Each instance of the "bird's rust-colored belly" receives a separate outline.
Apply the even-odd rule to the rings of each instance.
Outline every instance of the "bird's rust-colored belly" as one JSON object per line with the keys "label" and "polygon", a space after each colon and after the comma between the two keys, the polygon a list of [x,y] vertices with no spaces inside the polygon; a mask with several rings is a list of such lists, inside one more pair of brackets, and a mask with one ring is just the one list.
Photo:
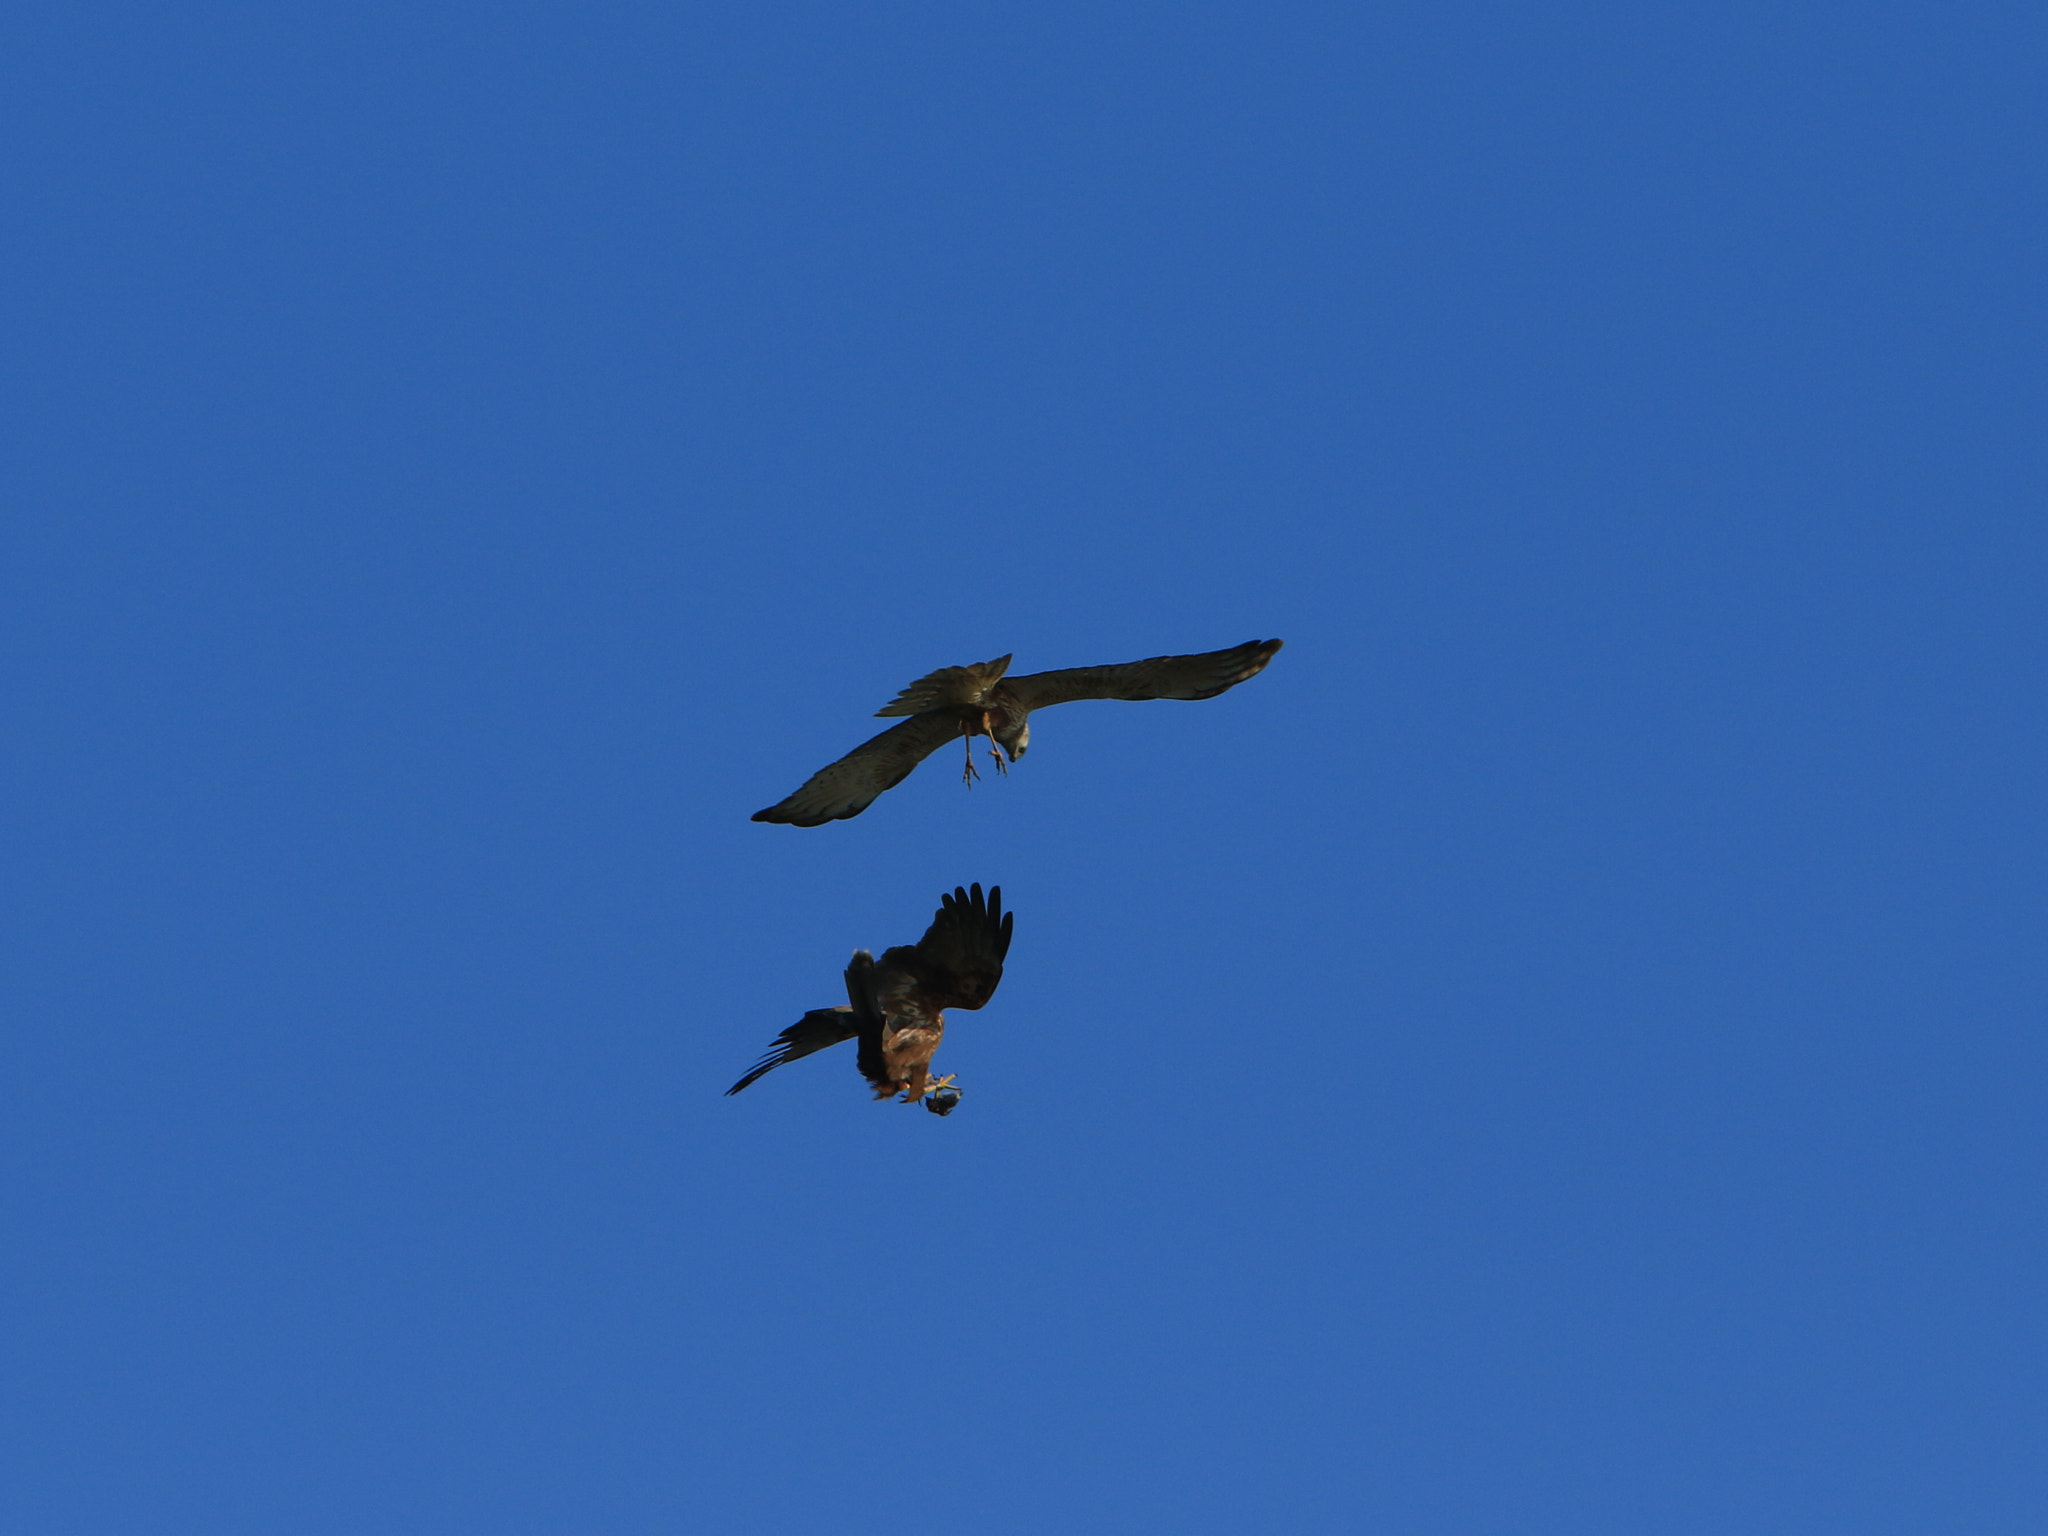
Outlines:
{"label": "bird's rust-colored belly", "polygon": [[935,1019],[905,1024],[889,1033],[884,1043],[883,1056],[890,1083],[885,1087],[878,1085],[878,1096],[900,1091],[913,1098],[921,1097],[933,1057],[943,1037],[943,1015]]}

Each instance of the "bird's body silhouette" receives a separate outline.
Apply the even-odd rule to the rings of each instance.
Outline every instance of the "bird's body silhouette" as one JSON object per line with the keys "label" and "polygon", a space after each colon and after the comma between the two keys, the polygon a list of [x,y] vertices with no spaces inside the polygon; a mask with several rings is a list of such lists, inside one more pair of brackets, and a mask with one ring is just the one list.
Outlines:
{"label": "bird's body silhouette", "polygon": [[949,741],[964,738],[968,744],[967,777],[974,777],[971,740],[980,735],[991,739],[990,753],[999,768],[1022,757],[1029,743],[1029,714],[1050,705],[1086,699],[1208,699],[1261,672],[1284,642],[1269,639],[1209,653],[1160,657],[1119,665],[1073,668],[1006,678],[1010,657],[936,670],[906,688],[878,716],[910,716],[820,771],[786,799],[753,815],[752,820],[808,827],[856,816],[883,792],[900,782],[927,756]]}
{"label": "bird's body silhouette", "polygon": [[867,950],[857,950],[845,972],[848,1004],[810,1011],[783,1032],[762,1059],[727,1092],[734,1095],[776,1067],[849,1039],[858,1039],[857,1066],[879,1100],[899,1094],[911,1104],[936,1094],[931,1107],[943,1115],[959,1097],[948,1079],[931,1080],[930,1063],[944,1033],[944,1009],[980,1009],[996,991],[1011,938],[1013,917],[1002,912],[1000,887],[990,887],[985,899],[979,883],[944,896],[930,927],[917,945],[889,947],[877,962]]}

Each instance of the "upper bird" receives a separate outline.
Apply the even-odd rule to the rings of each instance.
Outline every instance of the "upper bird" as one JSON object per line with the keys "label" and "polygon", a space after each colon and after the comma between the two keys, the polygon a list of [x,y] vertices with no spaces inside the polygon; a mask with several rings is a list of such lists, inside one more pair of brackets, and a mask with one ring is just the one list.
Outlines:
{"label": "upper bird", "polygon": [[911,684],[876,715],[912,717],[874,737],[819,772],[782,802],[754,814],[751,820],[808,827],[858,815],[880,794],[903,780],[922,759],[953,738],[967,742],[966,779],[975,779],[971,739],[985,735],[993,741],[988,753],[1004,773],[1004,751],[1013,763],[1024,755],[1029,743],[1028,715],[1035,709],[1082,699],[1210,699],[1260,672],[1284,643],[1277,638],[1201,654],[1157,657],[1125,664],[1064,669],[1006,679],[1010,655],[977,664],[942,668]]}
{"label": "upper bird", "polygon": [[857,1066],[878,1100],[901,1094],[905,1103],[924,1102],[932,1112],[945,1116],[961,1096],[950,1077],[931,1079],[929,1066],[943,1036],[946,1008],[977,1010],[989,1001],[1000,982],[1014,919],[1002,910],[1000,886],[992,886],[986,895],[978,883],[944,896],[932,923],[917,945],[890,947],[877,962],[868,950],[857,950],[844,974],[849,1003],[810,1011],[780,1034],[763,1058],[726,1092],[735,1095],[774,1068],[849,1039],[858,1039]]}

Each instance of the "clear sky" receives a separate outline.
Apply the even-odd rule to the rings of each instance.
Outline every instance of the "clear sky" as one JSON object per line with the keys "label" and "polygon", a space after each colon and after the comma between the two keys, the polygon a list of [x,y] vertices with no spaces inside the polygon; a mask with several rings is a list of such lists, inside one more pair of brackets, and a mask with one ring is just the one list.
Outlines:
{"label": "clear sky", "polygon": [[[2043,499],[2048,11],[2016,4],[398,4],[65,4],[0,18],[0,1527],[23,1536],[867,1533],[1991,1533],[2047,1529]],[[969,792],[944,754],[856,820],[804,831],[746,819],[879,726],[870,713],[925,670],[1014,651],[1021,672],[1266,638],[1288,641],[1267,673],[1210,703],[1078,704],[1038,717],[1028,758]],[[1003,989],[941,1051],[968,1094],[950,1119],[869,1101],[846,1046],[720,1096],[783,1025],[837,999],[850,950],[915,940],[945,888],[1000,882],[1017,922]]]}

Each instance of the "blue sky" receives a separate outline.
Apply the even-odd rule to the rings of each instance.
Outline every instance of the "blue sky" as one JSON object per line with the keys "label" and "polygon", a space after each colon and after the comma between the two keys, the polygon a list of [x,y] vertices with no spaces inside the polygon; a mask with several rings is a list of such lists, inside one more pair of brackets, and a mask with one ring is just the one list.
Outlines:
{"label": "blue sky", "polygon": [[[929,1522],[966,1533],[2034,1533],[2048,1513],[2043,1392],[2043,384],[2043,17],[2007,5],[82,5],[17,7],[0,25],[0,420],[0,1053],[0,1522],[20,1533],[860,1533]],[[1265,675],[1213,702],[1062,707],[1010,778],[965,791],[944,755],[854,821],[803,831],[746,820],[877,727],[870,712],[927,669],[1013,651],[1021,671],[1213,648],[1275,634],[1289,643]],[[837,997],[848,952],[914,940],[944,888],[1000,882],[1018,923],[1003,990],[943,1047],[969,1094],[950,1119],[869,1103],[845,1047],[719,1096],[780,1027]]]}

